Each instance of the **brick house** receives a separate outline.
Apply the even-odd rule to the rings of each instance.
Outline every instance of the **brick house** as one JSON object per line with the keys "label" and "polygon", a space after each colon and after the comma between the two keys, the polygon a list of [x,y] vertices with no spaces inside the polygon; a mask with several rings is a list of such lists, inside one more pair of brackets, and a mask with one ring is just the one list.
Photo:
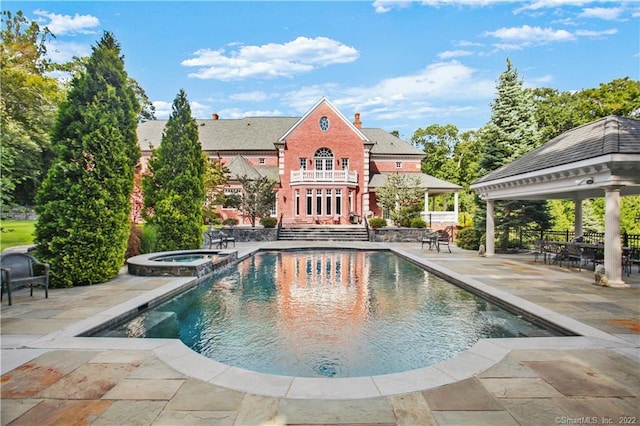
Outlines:
{"label": "brick house", "polygon": [[[375,189],[385,184],[387,174],[400,173],[419,176],[425,189],[425,209],[421,216],[436,229],[457,224],[458,200],[457,193],[462,187],[421,173],[421,161],[426,153],[383,130],[376,128],[363,128],[359,112],[352,123],[325,98],[321,98],[303,117],[249,117],[241,119],[220,119],[216,113],[209,120],[197,120],[202,148],[210,158],[219,158],[231,172],[225,189],[227,193],[240,192],[241,187],[236,176],[256,177],[268,176],[277,182],[277,200],[271,215],[281,218],[284,226],[312,224],[347,224],[361,221],[364,216],[386,216],[376,201]],[[151,154],[151,148],[159,146],[166,120],[155,120],[141,123],[138,128],[138,138],[142,153],[142,165],[146,164]],[[455,196],[452,202],[438,204],[450,207],[444,211],[430,211],[429,194],[444,197]],[[243,220],[235,209],[217,206],[223,218],[238,218],[242,224]]]}

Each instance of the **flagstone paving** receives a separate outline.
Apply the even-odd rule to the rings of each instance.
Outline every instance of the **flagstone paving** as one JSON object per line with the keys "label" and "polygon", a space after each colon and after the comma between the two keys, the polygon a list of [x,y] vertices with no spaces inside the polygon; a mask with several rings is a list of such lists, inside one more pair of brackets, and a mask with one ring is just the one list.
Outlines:
{"label": "flagstone paving", "polygon": [[[409,381],[420,390],[368,398],[286,398],[236,390],[210,382],[208,371],[194,366],[168,365],[151,346],[110,347],[101,339],[86,339],[81,346],[68,344],[65,335],[80,322],[135,297],[155,290],[175,279],[164,277],[131,277],[124,271],[115,279],[105,284],[67,289],[51,289],[48,300],[37,289],[31,299],[27,290],[16,291],[10,308],[4,301],[1,310],[1,425],[19,425],[282,425],[476,425],[637,424],[640,420],[640,276],[636,270],[627,279],[632,288],[614,289],[592,286],[592,271],[578,271],[533,261],[533,255],[515,255],[480,258],[474,253],[452,247],[453,253],[436,253],[420,249],[419,243],[389,244],[444,268],[530,302],[611,335],[611,343],[589,348],[589,340],[567,340],[566,346],[550,348],[536,343],[550,340],[520,339],[520,347],[505,349],[495,362],[479,361],[480,355],[467,353],[446,363],[439,374],[412,377]],[[497,346],[479,345],[494,352]],[[439,385],[445,376],[449,384]],[[276,248],[279,243],[264,244]],[[308,386],[302,380],[296,386]],[[322,396],[326,390],[315,390]]]}

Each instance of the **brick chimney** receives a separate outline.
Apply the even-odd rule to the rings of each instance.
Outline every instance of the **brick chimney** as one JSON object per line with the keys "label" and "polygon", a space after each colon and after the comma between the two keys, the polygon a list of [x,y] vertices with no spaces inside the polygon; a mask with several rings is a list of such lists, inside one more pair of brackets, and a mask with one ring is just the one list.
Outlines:
{"label": "brick chimney", "polygon": [[360,113],[358,112],[356,113],[355,114],[355,120],[353,124],[354,124],[356,128],[361,129],[362,129],[362,123],[360,120]]}
{"label": "brick chimney", "polygon": [[212,119],[214,120],[218,120],[219,119],[219,115],[217,113],[213,113],[212,115]]}

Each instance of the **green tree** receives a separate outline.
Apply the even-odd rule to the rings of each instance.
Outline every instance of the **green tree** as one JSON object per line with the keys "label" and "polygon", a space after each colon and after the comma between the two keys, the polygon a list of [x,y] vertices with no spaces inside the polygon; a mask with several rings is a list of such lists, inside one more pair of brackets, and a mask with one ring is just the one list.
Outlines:
{"label": "green tree", "polygon": [[228,178],[229,170],[220,159],[216,158],[206,160],[204,177],[205,197],[203,212],[206,218],[210,221],[214,220],[217,216],[216,206],[225,204],[224,184],[227,182]]}
{"label": "green tree", "polygon": [[422,162],[422,172],[446,180],[450,179],[452,174],[448,163],[451,158],[456,145],[458,141],[458,130],[456,126],[450,124],[444,125],[433,124],[423,129],[421,128],[417,129],[411,139],[411,143],[420,148],[426,153],[426,157]]}
{"label": "green tree", "polygon": [[[543,143],[559,135],[576,127],[609,115],[616,115],[640,119],[640,81],[625,77],[606,83],[601,83],[598,88],[589,88],[574,92],[560,92],[556,90],[547,88],[531,89],[536,105],[536,119],[541,132]],[[554,228],[560,230],[573,229],[573,200],[556,200],[554,207],[551,211],[551,216],[554,223]],[[635,208],[640,199],[638,196],[628,196],[623,198],[621,210],[621,225],[623,230],[634,229],[633,219],[636,215]],[[590,201],[585,201],[589,206],[583,210],[583,228],[591,230],[603,229],[603,218],[598,216],[602,212],[597,208],[591,208]]]}
{"label": "green tree", "polygon": [[376,190],[376,196],[383,209],[389,211],[392,220],[399,226],[409,226],[412,218],[419,217],[423,200],[424,190],[421,186],[420,179],[416,176],[412,176],[405,174],[389,174],[384,185]]}
{"label": "green tree", "polygon": [[242,196],[236,200],[236,207],[240,212],[242,216],[250,220],[252,227],[255,227],[256,219],[269,216],[275,204],[277,195],[275,188],[277,182],[265,176],[255,179],[251,179],[246,176],[236,177],[243,187],[242,192]]}
{"label": "green tree", "polygon": [[[499,77],[497,85],[497,96],[491,106],[492,114],[490,121],[480,132],[482,150],[480,158],[480,175],[484,175],[508,163],[535,148],[542,142],[538,130],[535,112],[535,104],[531,93],[524,90],[516,69],[512,67],[511,61],[507,59],[507,68]],[[511,230],[532,227],[547,229],[550,225],[550,218],[546,201],[536,201],[510,200],[495,202],[496,225],[502,248],[507,249]],[[486,223],[486,204],[483,203],[476,212],[475,227],[482,231]]]}
{"label": "green tree", "polygon": [[191,113],[191,109],[184,90],[180,90],[172,105],[172,112],[164,131],[160,147],[154,150],[149,161],[148,173],[143,178],[144,205],[149,224],[156,226],[158,235],[157,250],[169,250],[192,249],[201,246],[203,237],[201,228],[203,223],[202,209],[205,198],[204,178],[205,170],[205,159],[199,139],[197,124]]}
{"label": "green tree", "polygon": [[46,53],[45,42],[52,36],[47,28],[40,28],[36,22],[29,22],[19,10],[15,15],[8,11],[2,11],[2,28],[0,32],[0,80],[2,84],[2,95],[0,99],[0,152],[2,157],[0,179],[0,205],[18,204],[27,205],[33,204],[36,190],[40,185],[52,156],[50,137],[49,133],[55,119],[56,108],[63,98],[63,92],[54,79],[45,75],[51,69],[50,64],[45,58]]}
{"label": "green tree", "polygon": [[116,276],[123,263],[130,231],[129,216],[134,172],[140,156],[136,133],[139,106],[128,82],[120,47],[112,34],[107,32],[93,49],[84,71],[74,77],[66,101],[60,106],[52,135],[52,145],[56,156],[37,195],[36,249],[39,257],[51,265],[51,285],[59,287],[93,284],[106,281]]}

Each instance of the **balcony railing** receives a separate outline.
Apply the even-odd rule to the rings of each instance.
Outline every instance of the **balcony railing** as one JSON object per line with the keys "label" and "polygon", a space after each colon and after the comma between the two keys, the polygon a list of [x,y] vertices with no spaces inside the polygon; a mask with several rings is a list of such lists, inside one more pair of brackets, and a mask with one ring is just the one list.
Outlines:
{"label": "balcony railing", "polygon": [[291,172],[291,183],[303,183],[326,182],[349,183],[357,184],[357,172],[349,170],[295,170]]}

